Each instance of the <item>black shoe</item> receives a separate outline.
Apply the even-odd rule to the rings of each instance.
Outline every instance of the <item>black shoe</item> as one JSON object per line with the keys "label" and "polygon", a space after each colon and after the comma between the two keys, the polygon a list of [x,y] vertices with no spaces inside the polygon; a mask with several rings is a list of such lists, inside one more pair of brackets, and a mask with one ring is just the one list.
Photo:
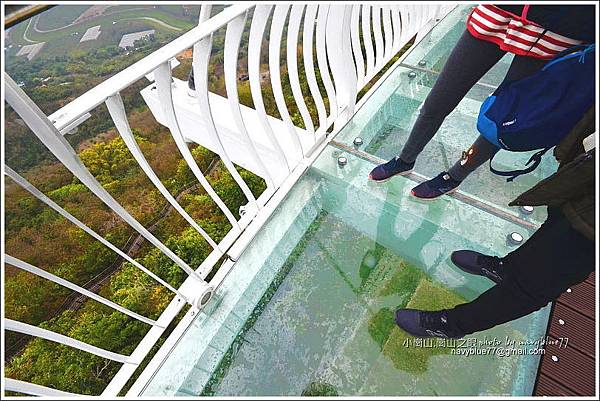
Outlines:
{"label": "black shoe", "polygon": [[466,250],[461,250],[451,253],[451,259],[454,264],[462,270],[468,273],[486,277],[498,284],[503,280],[502,273],[503,264],[502,259],[498,257],[485,255],[474,251]]}
{"label": "black shoe", "polygon": [[407,163],[401,160],[399,156],[396,157],[387,162],[376,167],[371,171],[369,175],[369,179],[376,182],[386,182],[391,178],[396,175],[407,175],[411,173],[414,167],[415,162]]}
{"label": "black shoe", "polygon": [[434,312],[409,309],[398,309],[396,312],[396,324],[403,330],[414,337],[425,338],[431,337],[448,338],[462,338],[465,334],[460,332],[456,329],[451,328],[448,324],[447,317],[447,311],[443,310]]}
{"label": "black shoe", "polygon": [[412,195],[420,199],[427,200],[431,200],[452,192],[456,190],[461,183],[461,181],[454,180],[447,172],[442,172],[437,176],[414,187],[411,192]]}

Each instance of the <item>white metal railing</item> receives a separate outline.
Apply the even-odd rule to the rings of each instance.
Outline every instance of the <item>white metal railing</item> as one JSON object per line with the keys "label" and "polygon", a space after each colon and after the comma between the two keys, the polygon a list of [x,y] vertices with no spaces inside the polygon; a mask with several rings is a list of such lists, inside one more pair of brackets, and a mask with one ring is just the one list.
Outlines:
{"label": "white metal railing", "polygon": [[[98,234],[45,195],[8,166],[3,167],[5,174],[40,200],[174,293],[175,297],[156,321],[140,315],[72,283],[9,255],[3,255],[6,263],[74,290],[151,326],[150,330],[131,355],[117,354],[53,332],[9,319],[3,320],[6,329],[61,343],[123,364],[102,395],[116,396],[170,323],[186,304],[191,304],[193,313],[204,306],[253,236],[327,142],[329,131],[337,132],[353,114],[358,93],[411,38],[450,9],[437,5],[393,5],[265,4],[235,3],[209,19],[211,6],[202,5],[198,26],[88,91],[48,117],[8,75],[4,73],[6,101],[57,159],[113,211],[181,268],[189,276],[177,290]],[[190,266],[151,233],[114,199],[87,169],[63,135],[85,120],[102,102],[106,105],[117,131],[141,168],[168,202],[212,247],[212,252],[199,267]],[[195,177],[232,224],[230,232],[218,243],[190,216],[164,186],[145,158],[132,133],[120,92],[148,74],[155,82],[148,91],[155,90],[159,107],[152,110],[158,120],[168,127],[179,150]],[[193,67],[195,79],[195,95],[192,106],[192,121],[202,127],[202,139],[197,142],[216,151],[248,201],[241,219],[237,219],[213,189],[186,146],[191,137],[186,132],[177,85],[171,75],[171,60],[181,52],[193,47]],[[208,75],[213,33],[225,27],[224,69],[227,97],[225,101],[208,90]],[[249,20],[248,75],[254,109],[239,105],[237,83],[239,51],[244,31]],[[266,38],[267,27],[269,76],[280,119],[268,115],[265,109],[260,73],[261,45]],[[257,200],[235,168],[234,164],[246,163],[267,182],[267,189]],[[58,390],[6,378],[5,389],[33,395],[73,395]],[[285,65],[293,99],[285,98],[281,70],[281,49],[284,38],[286,43]],[[307,81],[310,99],[316,107],[315,125],[300,85],[303,79]],[[288,108],[294,104],[299,111],[304,127],[299,129],[293,122]],[[227,259],[210,282],[204,280],[222,257]],[[232,145],[228,130],[233,133],[237,146]],[[319,87],[317,71],[324,88],[324,94]],[[305,72],[299,70],[299,55]],[[287,25],[287,36],[283,38],[283,31]]]}

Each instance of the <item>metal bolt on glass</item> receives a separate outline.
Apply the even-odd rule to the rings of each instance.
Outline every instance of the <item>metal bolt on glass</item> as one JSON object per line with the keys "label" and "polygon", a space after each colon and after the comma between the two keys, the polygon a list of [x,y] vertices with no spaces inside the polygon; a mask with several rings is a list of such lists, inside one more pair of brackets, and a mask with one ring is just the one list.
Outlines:
{"label": "metal bolt on glass", "polygon": [[418,65],[422,67],[426,65],[426,61],[424,60],[422,60],[418,62]]}
{"label": "metal bolt on glass", "polygon": [[416,77],[417,74],[415,73],[417,72],[411,71],[408,73],[408,77],[412,79]]}
{"label": "metal bolt on glass", "polygon": [[520,209],[521,213],[527,215],[531,215],[534,211],[534,207],[532,206],[521,206]]}
{"label": "metal bolt on glass", "polygon": [[516,232],[512,232],[507,236],[507,240],[510,245],[520,245],[523,241],[524,239],[522,235]]}
{"label": "metal bolt on glass", "polygon": [[338,164],[340,167],[344,167],[347,163],[347,158],[342,156],[338,158]]}
{"label": "metal bolt on glass", "polygon": [[360,137],[356,137],[353,142],[353,144],[357,147],[361,146],[363,143],[363,139]]}

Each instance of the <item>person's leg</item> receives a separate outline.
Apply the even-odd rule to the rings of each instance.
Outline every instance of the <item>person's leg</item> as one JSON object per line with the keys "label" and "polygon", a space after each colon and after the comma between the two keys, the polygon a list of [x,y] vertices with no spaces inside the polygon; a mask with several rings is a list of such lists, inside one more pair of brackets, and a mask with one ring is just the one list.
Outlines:
{"label": "person's leg", "polygon": [[495,44],[474,38],[466,29],[462,36],[453,49],[440,74],[421,108],[419,115],[411,131],[410,135],[399,156],[401,160],[407,163],[413,163],[426,145],[436,133],[444,119],[458,104],[477,81],[506,54]]}
{"label": "person's leg", "polygon": [[467,334],[487,329],[523,316],[542,308],[571,286],[585,280],[594,269],[594,243],[573,229],[561,211],[549,209],[549,218],[542,226],[526,243],[503,258],[502,282],[480,295],[477,299],[449,310],[446,314],[448,325],[459,332]]}
{"label": "person's leg", "polygon": [[[448,173],[455,181],[462,181],[472,172],[480,166],[491,159],[497,152],[500,149],[480,135],[473,144],[463,153],[461,158],[451,167]],[[546,61],[529,57],[515,55],[510,67],[504,79],[504,82],[518,80],[533,74],[542,68]]]}
{"label": "person's leg", "polygon": [[461,182],[471,173],[491,158],[501,149],[493,144],[484,137],[480,135],[470,147],[463,153],[461,157],[448,171],[448,173],[452,179]]}

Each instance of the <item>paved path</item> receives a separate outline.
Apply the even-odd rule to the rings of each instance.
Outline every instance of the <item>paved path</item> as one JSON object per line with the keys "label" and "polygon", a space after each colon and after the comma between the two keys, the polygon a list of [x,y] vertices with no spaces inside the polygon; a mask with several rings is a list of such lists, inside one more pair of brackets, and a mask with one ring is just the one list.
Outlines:
{"label": "paved path", "polygon": [[[94,20],[93,19],[77,22],[79,23],[71,23],[62,27],[46,30],[39,29],[37,25],[40,17],[40,14],[38,16],[31,18],[23,34],[23,39],[30,43],[39,43],[39,41],[32,40],[27,37],[27,33],[31,27],[33,21],[33,30],[37,33],[41,34],[58,31],[72,27],[81,24]],[[169,24],[159,19],[152,17],[133,17],[129,18],[118,19],[116,22],[131,20],[137,20],[141,19],[154,22],[168,29],[176,31],[182,31],[182,29]],[[148,10],[149,7],[139,8],[131,8],[122,10],[118,10],[111,13],[104,13],[98,16],[103,17],[138,10]]]}
{"label": "paved path", "polygon": [[23,35],[23,39],[28,42],[31,43],[39,43],[36,41],[30,40],[27,36],[27,32],[29,29],[33,20],[34,19],[39,18],[39,16],[31,19],[30,18],[27,26],[24,31]]}
{"label": "paved path", "polygon": [[181,29],[166,23],[165,22],[155,18],[151,17],[132,17],[130,18],[124,18],[117,21],[118,22],[130,20],[140,20],[138,19],[148,20],[157,23],[162,26],[172,30],[179,31],[183,30]]}
{"label": "paved path", "polygon": [[113,12],[100,14],[93,18],[86,19],[79,21],[75,20],[75,21],[71,23],[61,27],[45,30],[38,28],[39,15],[36,19],[33,28],[37,33],[46,33],[53,32],[61,30],[80,24],[90,21],[97,17],[102,17],[121,13],[125,12],[141,10],[148,10],[148,7],[139,7],[137,8],[131,8],[122,10],[118,10]]}

